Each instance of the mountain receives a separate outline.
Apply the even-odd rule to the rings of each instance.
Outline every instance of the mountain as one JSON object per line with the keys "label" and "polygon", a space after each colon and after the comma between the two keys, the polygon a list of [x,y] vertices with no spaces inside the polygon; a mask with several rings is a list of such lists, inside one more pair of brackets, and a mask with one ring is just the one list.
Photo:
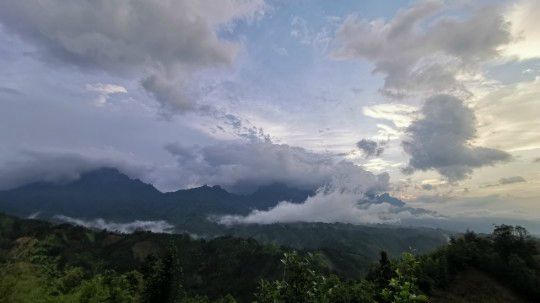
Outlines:
{"label": "mountain", "polygon": [[316,193],[312,190],[305,190],[287,186],[287,185],[279,183],[276,183],[260,187],[246,198],[254,209],[266,210],[275,206],[277,202],[286,201],[296,203],[301,203],[305,201],[308,197]]}
{"label": "mountain", "polygon": [[82,174],[78,180],[62,184],[46,183],[34,183],[10,190],[0,192],[0,208],[6,212],[21,216],[29,216],[36,213],[45,218],[60,214],[70,216],[89,218],[101,217],[106,218],[125,218],[129,220],[138,218],[142,213],[151,216],[156,207],[163,207],[160,202],[163,194],[152,186],[135,179],[131,179],[117,170],[110,168],[104,168]]}
{"label": "mountain", "polygon": [[391,196],[387,193],[384,193],[373,197],[372,199],[377,203],[388,203],[394,206],[400,207],[404,207],[405,205],[406,204],[402,201],[396,198]]}
{"label": "mountain", "polygon": [[[44,218],[62,215],[86,219],[99,218],[124,221],[142,219],[146,220],[167,219],[177,223],[188,222],[195,217],[199,218],[219,214],[246,214],[253,210],[266,210],[275,206],[282,201],[301,203],[308,197],[316,193],[312,190],[299,189],[278,183],[262,186],[252,193],[243,195],[230,193],[219,186],[207,186],[165,193],[160,192],[156,188],[137,179],[132,179],[113,168],[103,168],[81,174],[80,178],[74,181],[59,184],[41,182],[29,184],[10,190],[0,191],[0,210],[20,216],[29,216],[36,214]],[[403,202],[385,193],[381,195],[372,197],[373,203],[381,203],[386,202],[396,206],[404,206]]]}
{"label": "mountain", "polygon": [[[255,209],[269,209],[281,201],[301,202],[314,192],[298,189],[277,183],[262,187],[252,193],[244,195],[230,193],[218,186],[206,186],[166,193],[162,193],[152,186],[131,178],[112,168],[105,168],[82,174],[78,180],[61,184],[45,183],[34,183],[10,190],[0,191],[0,211],[22,217],[36,217],[59,222],[71,222],[90,227],[118,230],[132,230],[142,226],[173,226],[172,230],[177,233],[187,233],[197,237],[209,239],[221,236],[231,236],[255,239],[263,243],[288,246],[299,249],[324,250],[333,255],[345,254],[356,260],[356,268],[351,267],[347,274],[353,276],[365,273],[371,263],[378,258],[379,251],[385,250],[392,256],[398,256],[404,251],[427,252],[447,243],[449,233],[440,229],[398,227],[389,225],[375,225],[369,226],[345,224],[305,223],[277,224],[262,225],[252,224],[225,226],[211,220],[212,216],[223,214],[233,214],[244,215]],[[399,207],[403,202],[387,194],[371,197],[377,203],[389,203]]]}
{"label": "mountain", "polygon": [[212,214],[246,214],[254,209],[270,208],[283,200],[301,202],[308,196],[310,192],[288,187],[284,185],[276,184],[261,188],[250,195],[241,195],[230,193],[219,186],[206,186],[166,193],[162,193],[152,186],[137,179],[132,179],[113,168],[103,168],[82,174],[78,180],[62,184],[38,182],[26,185],[12,190],[0,191],[0,209],[7,212],[21,216],[28,216],[39,213],[40,217],[51,217],[59,214],[87,219],[99,217],[104,219],[119,220],[151,219],[168,218],[178,221],[186,220],[191,217]]}

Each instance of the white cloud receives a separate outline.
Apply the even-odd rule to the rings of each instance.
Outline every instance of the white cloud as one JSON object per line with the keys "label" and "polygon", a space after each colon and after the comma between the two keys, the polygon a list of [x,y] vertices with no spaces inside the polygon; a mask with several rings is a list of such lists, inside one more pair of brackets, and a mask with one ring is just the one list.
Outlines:
{"label": "white cloud", "polygon": [[102,106],[106,104],[110,95],[115,94],[126,94],[128,90],[124,87],[119,85],[111,84],[96,83],[94,84],[87,84],[85,88],[89,91],[96,92],[100,95],[93,101],[96,106]]}
{"label": "white cloud", "polygon": [[334,178],[328,185],[319,189],[315,195],[307,198],[305,202],[298,204],[285,201],[281,202],[275,207],[266,211],[256,210],[246,216],[230,215],[219,217],[218,222],[222,224],[261,224],[307,222],[317,222],[332,223],[339,222],[355,224],[396,223],[403,219],[417,217],[434,216],[424,211],[420,211],[406,207],[399,207],[386,202],[376,203],[367,199],[364,195],[366,188],[353,174]]}
{"label": "white cloud", "polygon": [[531,151],[540,148],[540,118],[540,78],[533,81],[514,84],[505,86],[491,92],[476,102],[476,110],[479,120],[479,143],[493,146],[497,146],[510,152]]}
{"label": "white cloud", "polygon": [[414,115],[417,110],[417,108],[413,106],[405,104],[391,103],[386,103],[363,107],[363,115],[373,118],[387,120],[393,123],[393,125],[399,128],[403,128],[409,126],[414,117]]}
{"label": "white cloud", "polygon": [[381,92],[385,95],[398,98],[416,94],[428,95],[442,92],[469,95],[468,89],[463,85],[463,79],[473,77],[480,72],[479,66],[486,61],[499,56],[501,48],[511,43],[513,38],[510,32],[509,25],[502,16],[501,7],[494,5],[479,6],[463,17],[451,16],[452,8],[441,1],[419,1],[406,9],[402,9],[391,19],[387,21],[382,19],[364,20],[355,15],[348,16],[336,33],[332,56],[337,59],[363,59],[373,62],[375,66],[374,72],[383,74],[386,78]]}
{"label": "white cloud", "polygon": [[220,185],[234,191],[247,191],[256,189],[258,186],[270,184],[277,182],[308,189],[314,189],[329,182],[335,176],[355,176],[365,191],[377,191],[384,190],[388,185],[388,174],[375,175],[369,172],[347,160],[342,160],[331,154],[317,153],[308,151],[302,148],[268,142],[254,141],[225,141],[209,146],[186,146],[179,144],[172,144],[167,146],[167,150],[177,159],[178,167],[171,168],[171,175],[176,175],[179,181],[187,185],[201,185],[205,184]]}
{"label": "white cloud", "polygon": [[137,220],[132,222],[120,223],[109,221],[99,218],[92,220],[85,220],[62,215],[57,215],[52,218],[60,221],[82,226],[93,229],[104,230],[121,233],[132,233],[139,230],[148,231],[155,233],[173,233],[174,229],[174,226],[164,220],[150,221],[145,221]]}
{"label": "white cloud", "polygon": [[144,79],[145,86],[167,110],[179,111],[199,108],[185,105],[198,102],[182,93],[190,86],[191,76],[201,69],[228,66],[232,63],[241,47],[240,43],[220,38],[218,34],[218,30],[225,30],[239,20],[249,20],[255,18],[263,12],[265,7],[263,0],[225,0],[216,2],[209,0],[196,1],[182,0],[117,1],[97,0],[85,0],[67,3],[60,0],[27,0],[23,1],[9,0],[0,2],[0,21],[7,30],[15,33],[36,45],[42,58],[47,61],[65,63],[89,70],[100,70]]}
{"label": "white cloud", "polygon": [[291,21],[291,30],[290,35],[295,38],[298,39],[299,42],[303,44],[309,44],[312,42],[311,33],[309,29],[308,28],[306,20],[298,16],[294,16]]}
{"label": "white cloud", "polygon": [[510,6],[505,15],[507,19],[511,24],[512,32],[513,36],[518,37],[518,40],[503,51],[506,56],[516,56],[522,60],[540,57],[540,20],[537,15],[540,11],[540,2],[535,0],[522,0]]}
{"label": "white cloud", "polygon": [[111,84],[96,83],[94,84],[87,84],[86,87],[87,90],[96,92],[108,95],[110,94],[119,93],[127,93],[127,91],[125,87],[119,85]]}
{"label": "white cloud", "polygon": [[287,56],[288,54],[288,53],[287,49],[283,47],[279,47],[274,45],[273,47],[272,45],[272,50],[276,53],[281,56]]}
{"label": "white cloud", "polygon": [[378,158],[376,159],[371,159],[367,162],[363,164],[363,167],[369,171],[378,173],[386,171],[393,169],[395,169],[403,165],[403,163],[399,162],[393,162]]}
{"label": "white cloud", "polygon": [[403,135],[405,127],[409,126],[412,121],[415,117],[418,109],[412,105],[393,103],[383,103],[385,104],[380,104],[362,107],[363,115],[376,119],[386,120],[392,124],[379,123],[377,124],[378,132],[376,139],[382,141],[394,140],[399,138]]}

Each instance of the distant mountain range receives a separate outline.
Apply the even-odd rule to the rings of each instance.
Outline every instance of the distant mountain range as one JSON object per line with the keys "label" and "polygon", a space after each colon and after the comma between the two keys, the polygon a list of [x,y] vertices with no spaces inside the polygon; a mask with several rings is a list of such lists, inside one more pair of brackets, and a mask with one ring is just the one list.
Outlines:
{"label": "distant mountain range", "polygon": [[[165,193],[160,192],[153,186],[136,179],[132,179],[113,168],[103,168],[82,174],[77,180],[61,184],[44,182],[33,183],[13,189],[0,192],[0,209],[6,212],[25,217],[35,215],[45,218],[61,215],[86,219],[99,218],[124,221],[135,220],[142,220],[165,219],[177,224],[194,217],[224,214],[246,214],[255,209],[260,210],[266,210],[275,206],[282,201],[301,203],[315,191],[304,190],[277,183],[258,188],[255,192],[245,195],[230,193],[219,186],[207,186]],[[373,195],[368,197],[375,203],[389,203],[395,206],[404,207],[405,203],[385,193],[380,195]]]}
{"label": "distant mountain range", "polygon": [[204,186],[196,188],[165,193],[160,192],[156,188],[137,179],[132,179],[113,168],[103,168],[82,174],[78,180],[63,184],[45,183],[33,183],[14,189],[0,192],[0,209],[9,213],[21,216],[28,216],[39,213],[40,217],[48,218],[59,214],[87,219],[99,217],[105,219],[126,221],[138,219],[167,219],[178,223],[195,216],[214,214],[246,214],[253,209],[269,209],[281,201],[302,202],[313,192],[289,187],[281,184],[274,184],[262,187],[250,195],[242,195],[230,193],[219,186]]}
{"label": "distant mountain range", "polygon": [[[329,253],[333,250],[348,254],[357,260],[356,264],[364,264],[366,268],[360,268],[354,272],[359,273],[366,269],[369,264],[376,259],[380,250],[385,250],[394,256],[411,249],[420,252],[427,252],[447,242],[448,232],[436,229],[420,228],[410,228],[383,225],[367,226],[346,224],[302,223],[259,225],[246,225],[224,226],[208,220],[209,215],[230,214],[245,215],[255,209],[263,210],[271,208],[281,201],[302,202],[315,192],[289,187],[283,184],[274,184],[262,187],[250,194],[243,195],[230,193],[218,186],[204,186],[196,188],[165,193],[159,191],[151,185],[129,177],[112,168],[105,168],[82,174],[78,180],[61,184],[45,183],[33,183],[15,189],[0,191],[0,211],[21,217],[39,218],[54,221],[64,221],[97,228],[108,228],[107,222],[113,222],[115,226],[130,224],[129,230],[138,224],[143,227],[153,223],[172,225],[172,232],[188,233],[195,237],[213,238],[219,236],[230,235],[255,239],[261,242],[288,246],[300,249],[328,249]],[[369,197],[375,203],[386,202],[400,207],[405,206],[403,202],[387,194]]]}

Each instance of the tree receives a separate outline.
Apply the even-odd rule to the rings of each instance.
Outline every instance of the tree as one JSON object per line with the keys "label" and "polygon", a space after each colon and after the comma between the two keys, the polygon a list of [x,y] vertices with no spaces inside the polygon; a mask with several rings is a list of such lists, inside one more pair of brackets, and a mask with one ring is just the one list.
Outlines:
{"label": "tree", "polygon": [[285,253],[282,261],[284,265],[284,271],[282,280],[272,281],[262,280],[260,284],[260,290],[256,295],[256,301],[259,303],[273,303],[280,302],[303,303],[358,302],[359,303],[368,303],[375,302],[373,299],[373,286],[366,280],[354,283],[344,283],[336,275],[326,275],[321,273],[315,256],[311,254],[302,257],[296,252],[291,253]]}
{"label": "tree", "polygon": [[417,278],[420,262],[410,253],[404,253],[401,260],[398,264],[395,270],[395,276],[391,278],[386,288],[382,289],[381,295],[385,302],[398,303],[428,302],[427,297],[420,292],[417,283]]}

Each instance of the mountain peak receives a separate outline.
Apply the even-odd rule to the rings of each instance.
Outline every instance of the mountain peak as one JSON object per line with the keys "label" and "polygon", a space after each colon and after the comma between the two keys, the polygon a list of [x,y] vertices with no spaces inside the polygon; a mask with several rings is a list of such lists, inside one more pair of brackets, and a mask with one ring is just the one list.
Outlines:
{"label": "mountain peak", "polygon": [[378,203],[382,203],[385,202],[395,206],[402,207],[406,205],[404,202],[399,199],[392,196],[388,193],[384,193],[375,197],[375,201]]}
{"label": "mountain peak", "polygon": [[108,167],[105,167],[94,170],[85,172],[81,174],[79,179],[73,183],[98,184],[109,185],[122,183],[122,184],[138,182],[142,182],[137,179],[132,179],[128,176],[115,168]]}
{"label": "mountain peak", "polygon": [[196,188],[184,189],[179,190],[176,192],[205,192],[220,193],[228,195],[230,195],[230,193],[220,186],[218,185],[214,185],[212,186],[205,184],[203,186],[195,187]]}

